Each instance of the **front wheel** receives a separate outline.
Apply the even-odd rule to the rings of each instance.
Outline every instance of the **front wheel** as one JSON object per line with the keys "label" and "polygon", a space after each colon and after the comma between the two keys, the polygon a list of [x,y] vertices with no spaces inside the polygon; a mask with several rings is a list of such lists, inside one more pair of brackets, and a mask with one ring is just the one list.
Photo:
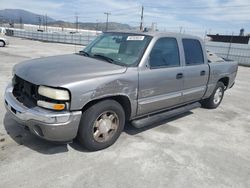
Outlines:
{"label": "front wheel", "polygon": [[224,94],[225,87],[223,83],[222,82],[218,82],[212,94],[209,98],[206,99],[201,102],[202,106],[209,109],[213,109],[217,108],[220,104],[223,98]]}
{"label": "front wheel", "polygon": [[97,103],[92,106],[85,111],[82,116],[79,129],[78,135],[78,139],[83,146],[89,150],[95,151],[96,150],[100,150],[108,147],[113,144],[117,140],[121,133],[124,127],[125,121],[125,114],[123,109],[121,105],[117,102],[113,100],[106,100]]}

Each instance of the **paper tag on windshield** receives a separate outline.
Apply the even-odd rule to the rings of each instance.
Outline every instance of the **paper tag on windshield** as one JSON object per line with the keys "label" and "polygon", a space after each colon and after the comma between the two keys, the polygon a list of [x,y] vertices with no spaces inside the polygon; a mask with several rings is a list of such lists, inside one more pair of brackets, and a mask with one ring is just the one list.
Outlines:
{"label": "paper tag on windshield", "polygon": [[144,38],[146,36],[129,36],[128,35],[127,40],[128,40],[132,41],[130,40],[137,41],[137,40],[140,41],[144,40]]}

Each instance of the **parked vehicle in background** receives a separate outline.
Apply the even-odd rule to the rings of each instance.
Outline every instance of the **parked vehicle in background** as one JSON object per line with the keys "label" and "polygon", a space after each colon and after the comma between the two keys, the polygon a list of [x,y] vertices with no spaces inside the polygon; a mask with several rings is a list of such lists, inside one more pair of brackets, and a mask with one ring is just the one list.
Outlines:
{"label": "parked vehicle in background", "polygon": [[222,60],[213,62],[212,58],[207,59],[207,52],[201,39],[190,35],[169,33],[115,32],[107,32],[97,38],[83,50],[76,54],[51,57],[31,60],[18,64],[14,67],[12,84],[7,87],[5,94],[5,101],[6,107],[14,119],[24,125],[33,133],[42,138],[53,141],[70,141],[76,137],[88,150],[100,150],[113,144],[119,137],[124,127],[126,121],[138,128],[149,125],[163,118],[167,118],[201,106],[212,109],[216,108],[220,105],[225,91],[234,85],[238,67],[237,62]]}
{"label": "parked vehicle in background", "polygon": [[6,29],[4,27],[0,27],[0,35],[5,35],[6,33]]}
{"label": "parked vehicle in background", "polygon": [[0,47],[3,47],[9,44],[9,41],[7,39],[0,36]]}
{"label": "parked vehicle in background", "polygon": [[0,47],[3,47],[9,44],[9,41],[4,37],[6,33],[6,29],[4,27],[0,27]]}

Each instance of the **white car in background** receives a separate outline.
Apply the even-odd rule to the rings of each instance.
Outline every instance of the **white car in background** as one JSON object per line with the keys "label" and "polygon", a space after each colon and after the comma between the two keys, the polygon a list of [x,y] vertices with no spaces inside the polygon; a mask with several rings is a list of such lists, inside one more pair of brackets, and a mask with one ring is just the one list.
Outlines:
{"label": "white car in background", "polygon": [[0,35],[0,47],[3,47],[9,44],[9,42],[6,38],[2,38]]}
{"label": "white car in background", "polygon": [[6,29],[5,28],[1,28],[0,26],[0,47],[3,47],[9,44],[8,40],[7,39],[3,37],[5,35],[6,31]]}
{"label": "white car in background", "polygon": [[4,27],[0,27],[0,33],[1,35],[5,35],[6,33],[6,29]]}

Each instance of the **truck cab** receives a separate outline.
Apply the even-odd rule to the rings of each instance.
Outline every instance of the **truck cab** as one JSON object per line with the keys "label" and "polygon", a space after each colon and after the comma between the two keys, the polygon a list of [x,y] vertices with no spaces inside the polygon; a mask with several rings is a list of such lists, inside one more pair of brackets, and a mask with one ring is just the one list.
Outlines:
{"label": "truck cab", "polygon": [[209,68],[205,48],[201,40],[196,37],[174,34],[168,34],[168,36],[158,34],[160,35],[154,38],[147,50],[146,54],[147,54],[146,58],[140,66],[139,77],[139,90],[138,113],[142,114],[150,112],[152,109],[156,110],[160,110],[166,107],[172,107],[187,103],[201,99],[205,94],[209,76]]}

